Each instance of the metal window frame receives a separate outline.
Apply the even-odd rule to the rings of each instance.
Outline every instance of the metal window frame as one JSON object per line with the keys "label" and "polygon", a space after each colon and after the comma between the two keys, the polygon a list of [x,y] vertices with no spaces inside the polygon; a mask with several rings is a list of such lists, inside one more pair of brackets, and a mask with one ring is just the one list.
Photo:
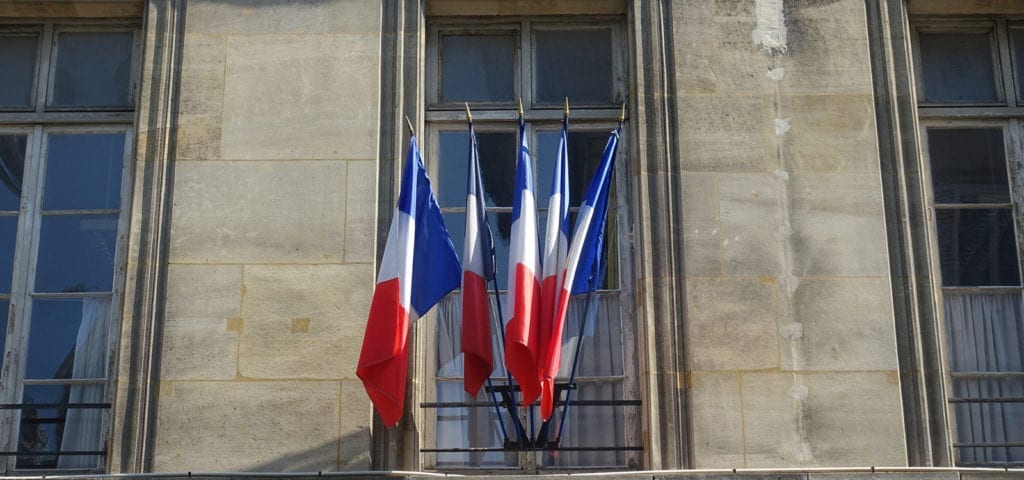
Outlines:
{"label": "metal window frame", "polygon": [[[106,409],[101,430],[101,438],[108,439],[112,429],[110,413],[114,395],[113,379],[116,374],[116,344],[120,329],[121,304],[124,296],[126,244],[133,183],[131,162],[135,143],[134,127],[141,62],[141,25],[137,22],[118,20],[62,20],[31,21],[18,20],[0,25],[0,32],[38,31],[40,36],[33,87],[33,104],[31,109],[0,111],[0,132],[28,135],[21,204],[18,213],[18,231],[16,239],[12,292],[4,297],[11,300],[8,329],[11,333],[5,346],[1,346],[10,361],[0,373],[0,405],[19,405],[25,385],[85,384],[104,385],[104,399],[96,408]],[[89,213],[117,213],[117,227],[111,292],[55,293],[35,293],[33,289],[41,222],[47,140],[51,134],[113,133],[124,135],[119,209],[88,210]],[[89,379],[24,379],[32,298],[91,298],[104,297],[110,299],[105,377]],[[129,105],[108,107],[47,107],[53,80],[51,74],[56,57],[56,31],[128,31],[132,32],[131,69],[129,81]],[[92,473],[105,471],[110,454],[96,456],[96,466],[83,469],[16,469],[17,456],[0,457],[0,473]],[[0,451],[17,450],[20,408],[1,408],[0,416]],[[47,214],[69,214],[77,211],[48,211]]]}
{"label": "metal window frame", "polygon": [[[527,132],[534,157],[551,154],[537,151],[539,132],[559,130],[563,105],[538,104],[534,101],[533,52],[534,28],[612,28],[613,87],[626,97],[626,25],[623,18],[613,16],[575,15],[563,17],[431,17],[426,27],[425,128],[421,140],[428,174],[435,179],[441,178],[438,163],[430,160],[438,157],[439,134],[443,131],[466,131],[465,104],[440,103],[440,37],[446,34],[494,34],[514,29],[516,41],[515,88],[522,101]],[[617,290],[600,290],[601,295],[618,294],[623,352],[623,375],[610,379],[621,383],[625,399],[639,399],[635,302],[632,282],[625,280],[633,277],[629,181],[630,130],[628,122],[623,125],[614,189],[618,193],[609,213],[615,216],[619,231],[615,241],[619,246],[617,256],[620,279]],[[417,376],[425,379],[416,395],[423,399],[436,399],[437,381],[454,381],[455,377],[436,377],[436,313],[432,313],[417,322],[417,351],[421,352]],[[470,102],[476,132],[499,132],[518,133],[518,104],[514,102]],[[573,105],[570,98],[570,127],[575,131],[606,132],[616,127],[620,111],[620,105]],[[455,472],[485,473],[489,471],[500,473],[525,468],[532,471],[571,471],[575,468],[543,468],[538,452],[519,452],[518,466],[504,468],[484,467],[478,468],[437,466],[436,452],[419,453],[424,468]],[[420,442],[427,449],[436,445],[436,409],[420,409],[416,400],[413,415],[420,420]],[[640,445],[640,408],[623,408],[626,445]],[[626,464],[613,470],[629,469],[628,465],[640,465],[643,452],[626,451]],[[446,213],[463,213],[464,207],[446,207],[441,210]],[[511,207],[488,207],[488,212],[511,211]],[[546,211],[547,205],[538,205],[538,212]],[[601,380],[590,378],[587,383]]]}
{"label": "metal window frame", "polygon": [[[956,406],[964,401],[953,394],[953,383],[956,378],[1003,375],[1008,372],[951,372],[951,365],[948,324],[944,306],[944,295],[951,292],[1024,294],[1024,286],[943,286],[939,255],[936,211],[946,209],[994,208],[1011,209],[1017,241],[1018,271],[1024,284],[1024,184],[1024,107],[1024,92],[1019,91],[1016,76],[1016,57],[1024,52],[1014,52],[1010,29],[1024,27],[1022,23],[1006,17],[981,18],[967,20],[925,17],[911,19],[911,36],[915,71],[923,72],[920,53],[919,32],[962,32],[971,33],[987,25],[991,30],[993,57],[998,93],[1003,100],[998,104],[977,103],[969,104],[951,104],[929,103],[924,99],[923,75],[916,75],[917,105],[919,124],[921,181],[927,200],[927,231],[929,250],[936,253],[929,258],[934,276],[932,290],[938,324],[936,328],[943,340],[938,346],[943,373],[943,384],[941,388],[945,398],[946,414],[950,421],[946,433],[954,461],[959,465],[968,465],[959,459],[960,449],[973,447],[958,442]],[[934,196],[928,138],[928,130],[945,128],[998,128],[1003,132],[1007,177],[1010,198],[1008,203],[982,204],[937,203]],[[986,466],[1006,466],[1001,463],[981,462]],[[1011,377],[1024,372],[1009,372]]]}

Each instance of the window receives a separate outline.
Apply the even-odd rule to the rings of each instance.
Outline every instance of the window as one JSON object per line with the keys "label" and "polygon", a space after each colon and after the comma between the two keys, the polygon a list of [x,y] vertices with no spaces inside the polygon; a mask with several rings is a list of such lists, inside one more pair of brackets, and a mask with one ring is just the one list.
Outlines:
{"label": "window", "polygon": [[1024,466],[1024,309],[1022,305],[1020,238],[1021,232],[1021,141],[1024,136],[1024,86],[1024,24],[999,19],[989,20],[920,22],[914,30],[917,57],[919,113],[930,175],[931,204],[936,268],[940,275],[947,354],[948,376],[947,397],[955,424],[954,447],[959,465]]}
{"label": "window", "polygon": [[[543,240],[553,168],[558,146],[564,100],[567,96],[571,104],[569,145],[571,222],[592,174],[600,159],[610,132],[616,126],[625,94],[624,27],[620,17],[536,20],[505,17],[496,22],[435,19],[428,25],[428,68],[426,158],[446,223],[460,254],[464,235],[467,163],[469,143],[463,102],[472,108],[479,147],[488,218],[495,237],[499,287],[503,307],[508,308],[505,296],[514,177],[518,137],[517,99],[522,98],[535,179],[540,236]],[[639,465],[638,399],[634,355],[631,272],[628,237],[621,227],[628,224],[627,124],[619,148],[605,244],[608,269],[604,283],[594,296],[573,298],[563,340],[563,357],[559,381],[568,381],[575,345],[582,342],[574,399],[584,403],[571,405],[561,446],[607,450],[549,452],[501,450],[503,439],[490,397],[485,393],[471,399],[463,392],[460,346],[460,300],[457,292],[442,300],[431,319],[435,341],[427,341],[426,367],[431,379],[425,386],[424,466],[439,469],[485,468],[517,468],[632,467]],[[491,378],[495,385],[507,385],[498,333],[494,331],[496,368]],[[531,418],[528,409],[518,409],[525,429],[531,430]],[[534,409],[533,430],[539,429],[539,410]],[[488,451],[436,451],[485,447]],[[555,429],[562,413],[557,409],[552,422]],[[581,319],[590,314],[581,335]],[[505,416],[505,425],[512,433],[511,420]]]}
{"label": "window", "polygon": [[71,24],[50,23],[0,25],[0,141],[0,342],[4,352],[0,362],[0,471],[65,469],[100,470],[104,464],[111,398],[110,377],[115,326],[121,298],[126,200],[129,189],[128,175],[139,41],[136,26],[107,23]]}

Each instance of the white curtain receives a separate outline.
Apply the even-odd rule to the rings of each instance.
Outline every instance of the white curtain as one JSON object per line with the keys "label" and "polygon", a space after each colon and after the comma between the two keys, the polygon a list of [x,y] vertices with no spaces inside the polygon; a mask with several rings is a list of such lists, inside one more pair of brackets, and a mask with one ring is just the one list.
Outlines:
{"label": "white curtain", "polygon": [[[619,400],[623,398],[622,381],[622,341],[618,294],[590,296],[589,318],[584,328],[577,377],[591,377],[577,381],[580,387],[572,393],[572,400]],[[461,378],[463,361],[460,351],[461,302],[458,295],[449,295],[438,305],[437,350],[437,402],[470,401],[491,402],[491,397],[482,391],[475,399],[464,394]],[[503,439],[494,408],[438,408],[436,443],[437,448],[500,447]],[[572,405],[569,410],[561,446],[624,446],[624,407]],[[580,339],[580,327],[588,310],[588,296],[579,296],[571,299],[563,340],[563,355],[559,378],[563,382],[568,380],[577,343]],[[515,453],[490,452],[485,453],[438,453],[437,466],[515,467],[519,459]],[[544,455],[542,462],[546,465],[569,466],[611,466],[625,464],[625,455],[621,452],[571,452],[565,451],[553,456]],[[498,333],[494,332],[494,353],[496,370],[491,379],[496,384],[506,384]],[[551,437],[555,436],[562,411],[558,408],[552,418]],[[514,437],[511,419],[503,415],[506,430]],[[539,427],[539,409],[535,409],[534,431]],[[520,416],[528,422],[529,413],[521,411]],[[497,311],[492,297],[492,314]],[[529,434],[530,425],[524,422],[524,427]],[[503,306],[508,307],[503,295]]]}
{"label": "white curtain", "polygon": [[[1002,293],[976,293],[946,292],[944,296],[946,317],[949,333],[951,370],[953,374],[953,397],[975,399],[1024,398],[1024,365],[1024,318],[1020,292]],[[1024,402],[992,402],[955,403],[958,443],[1024,443]],[[1024,447],[959,447],[959,459],[962,464],[988,463],[1024,463]],[[983,378],[957,378],[955,374],[968,372],[1016,373],[1016,376],[991,376]]]}
{"label": "white curtain", "polygon": [[[110,300],[106,298],[84,298],[82,302],[82,319],[76,339],[72,379],[102,379],[106,377],[109,313]],[[67,414],[60,449],[64,451],[97,451],[102,449],[101,435],[102,421],[104,409],[91,409],[69,408]],[[70,385],[68,403],[102,403],[104,399],[104,386],[100,384]],[[64,469],[85,468],[94,468],[99,464],[96,456],[59,456],[58,468]]]}

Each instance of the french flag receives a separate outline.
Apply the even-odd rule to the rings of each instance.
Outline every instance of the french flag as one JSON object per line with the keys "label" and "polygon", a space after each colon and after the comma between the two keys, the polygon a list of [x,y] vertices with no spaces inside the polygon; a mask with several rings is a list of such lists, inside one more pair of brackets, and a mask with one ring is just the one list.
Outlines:
{"label": "french flag", "polygon": [[[599,288],[604,234],[608,209],[609,193],[619,137],[622,124],[611,133],[602,156],[602,159],[589,184],[578,212],[573,237],[569,247],[551,337],[542,359],[542,379],[553,383],[560,367],[561,357],[561,343],[570,295],[591,292]],[[542,419],[549,419],[553,411],[554,400],[552,391],[545,390],[544,395],[548,398],[542,398]],[[543,405],[548,405],[548,409],[544,410]]]}
{"label": "french flag", "polygon": [[459,286],[461,267],[429,183],[414,136],[412,136],[403,172],[398,204],[391,223],[373,296],[361,351],[356,372],[385,425],[389,427],[396,425],[403,413],[408,361],[408,336],[410,317],[423,315],[444,296]]}
{"label": "french flag", "polygon": [[512,315],[506,325],[505,347],[506,366],[518,382],[522,391],[524,404],[529,404],[536,400],[539,394],[538,368],[540,328],[540,265],[536,211],[533,176],[524,123],[520,118],[520,145],[516,168],[509,260],[508,295],[513,305]]}
{"label": "french flag", "polygon": [[486,215],[477,141],[471,122],[469,128],[470,143],[465,232],[462,278],[462,336],[461,345],[464,361],[464,390],[475,397],[494,369],[493,363],[492,340],[487,282],[496,276],[492,257],[493,239]]}
{"label": "french flag", "polygon": [[[541,287],[541,332],[540,340],[541,352],[547,352],[556,343],[560,352],[561,335],[555,333],[555,328],[559,299],[562,294],[562,285],[569,242],[569,196],[567,143],[568,127],[568,116],[563,121],[548,207]],[[550,417],[553,407],[555,381],[554,376],[547,375],[547,370],[542,364],[540,369],[541,405],[542,418],[546,420]]]}

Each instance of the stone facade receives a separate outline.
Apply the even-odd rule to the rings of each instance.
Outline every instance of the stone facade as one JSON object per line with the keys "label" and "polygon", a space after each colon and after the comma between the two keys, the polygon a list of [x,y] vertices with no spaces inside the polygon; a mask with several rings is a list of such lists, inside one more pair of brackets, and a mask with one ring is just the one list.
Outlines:
{"label": "stone facade", "polygon": [[[936,420],[920,409],[930,400],[907,393],[928,375],[920,365],[910,368],[900,326],[926,320],[905,314],[902,304],[924,301],[903,290],[896,266],[910,261],[893,239],[901,219],[890,209],[888,166],[901,162],[883,145],[902,140],[886,109],[898,104],[898,79],[913,81],[890,55],[901,46],[907,3],[897,0],[623,0],[534,2],[526,0],[314,0],[129,0],[103,1],[4,2],[0,13],[25,17],[80,11],[142,17],[144,42],[125,306],[122,313],[109,472],[330,472],[419,469],[416,414],[389,432],[374,424],[372,408],[354,372],[395,189],[395,154],[404,138],[399,119],[407,115],[422,125],[424,27],[427,14],[467,8],[480,15],[609,13],[621,17],[629,32],[630,185],[633,197],[637,372],[643,406],[640,422],[644,469],[724,469],[704,478],[791,478],[795,480],[997,480],[1024,477],[1022,473],[937,472],[825,474],[820,467],[930,467],[951,465],[946,430],[915,427]],[[731,469],[807,469],[786,475],[730,475]],[[887,74],[872,63],[878,51],[890,53]],[[677,471],[628,478],[697,478]],[[994,1],[977,8],[1017,8]]]}

